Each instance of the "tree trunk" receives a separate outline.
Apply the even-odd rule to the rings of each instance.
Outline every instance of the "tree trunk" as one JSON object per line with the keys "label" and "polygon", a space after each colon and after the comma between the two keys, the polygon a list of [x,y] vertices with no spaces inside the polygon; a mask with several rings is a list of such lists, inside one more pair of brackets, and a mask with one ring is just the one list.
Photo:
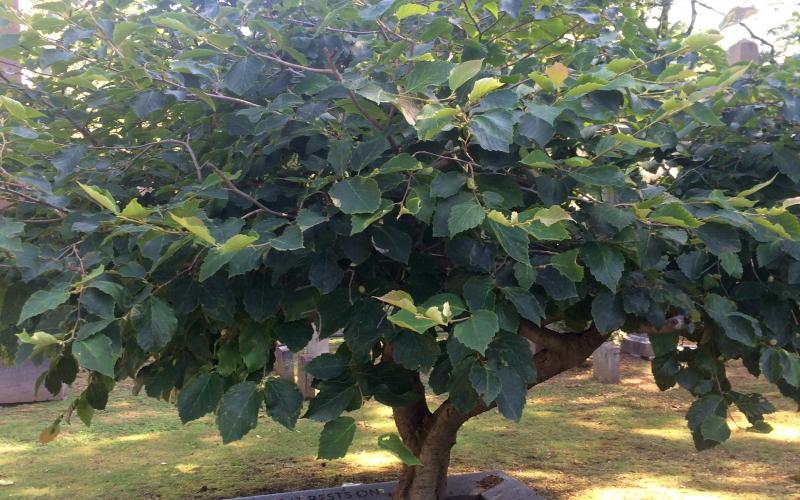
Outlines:
{"label": "tree trunk", "polygon": [[394,500],[440,500],[445,498],[447,486],[447,476],[451,451],[456,442],[456,434],[467,417],[458,413],[451,407],[445,407],[443,411],[428,416],[417,421],[418,428],[408,427],[411,421],[395,413],[395,419],[402,434],[406,445],[423,463],[419,466],[404,466],[398,485],[394,493]]}

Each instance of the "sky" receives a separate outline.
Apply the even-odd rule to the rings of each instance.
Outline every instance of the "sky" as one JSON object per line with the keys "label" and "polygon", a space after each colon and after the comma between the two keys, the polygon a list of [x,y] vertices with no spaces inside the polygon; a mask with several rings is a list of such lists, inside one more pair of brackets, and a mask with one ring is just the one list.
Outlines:
{"label": "sky", "polygon": [[[787,21],[794,12],[800,11],[800,0],[704,0],[704,3],[721,12],[726,13],[735,7],[743,7],[752,6],[758,9],[758,13],[745,20],[746,24],[758,35],[774,43],[774,38],[768,34],[769,30]],[[698,6],[698,14],[695,24],[696,30],[701,31],[713,29],[718,29],[723,15]],[[672,23],[680,21],[689,24],[691,17],[691,0],[675,0],[669,16]],[[721,33],[726,36],[720,43],[725,49],[743,38],[750,38],[745,29],[739,26],[726,27]],[[35,0],[19,0],[20,7],[24,10],[28,9]]]}
{"label": "sky", "polygon": [[[789,20],[793,12],[800,11],[800,0],[705,0],[704,3],[725,14],[735,7],[755,7],[759,12],[743,21],[759,36],[771,42],[775,41],[774,37],[770,36],[768,31]],[[723,16],[698,5],[698,14],[695,24],[696,30],[704,31],[714,29],[718,29]],[[682,21],[688,25],[691,18],[691,0],[675,0],[670,13],[671,22]],[[719,44],[726,48],[744,38],[751,38],[746,30],[739,26],[730,26],[720,32],[726,37]]]}

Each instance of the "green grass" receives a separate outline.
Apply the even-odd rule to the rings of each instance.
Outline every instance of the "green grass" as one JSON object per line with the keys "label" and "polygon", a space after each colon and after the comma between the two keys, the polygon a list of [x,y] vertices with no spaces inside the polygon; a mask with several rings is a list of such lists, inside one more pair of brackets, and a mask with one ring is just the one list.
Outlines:
{"label": "green grass", "polygon": [[[800,498],[800,418],[789,402],[780,399],[771,388],[745,376],[741,367],[734,370],[734,380],[746,390],[764,390],[781,410],[770,419],[776,430],[768,435],[746,432],[744,416],[734,415],[732,442],[701,454],[694,451],[683,416],[691,400],[681,389],[659,393],[649,377],[649,363],[623,356],[623,385],[603,385],[591,380],[591,369],[576,369],[531,391],[522,423],[514,425],[492,412],[469,422],[461,434],[452,459],[452,473],[501,468],[552,498]],[[258,427],[241,441],[223,447],[210,416],[182,427],[172,405],[142,396],[130,396],[129,386],[121,386],[112,394],[108,411],[97,413],[91,429],[77,422],[63,428],[60,436],[46,446],[38,444],[38,432],[68,405],[66,401],[0,408],[0,498],[213,498],[391,479],[398,473],[398,461],[376,447],[377,435],[395,430],[388,409],[372,403],[356,414],[360,427],[350,454],[343,460],[331,462],[314,459],[320,425],[302,420],[293,434],[263,417]]]}

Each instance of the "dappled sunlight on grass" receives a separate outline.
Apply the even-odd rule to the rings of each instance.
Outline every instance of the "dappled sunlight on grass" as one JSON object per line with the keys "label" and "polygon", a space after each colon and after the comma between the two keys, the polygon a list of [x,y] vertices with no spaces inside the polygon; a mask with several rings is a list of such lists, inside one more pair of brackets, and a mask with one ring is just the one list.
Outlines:
{"label": "dappled sunlight on grass", "polygon": [[356,453],[352,453],[347,456],[347,461],[352,464],[360,468],[383,468],[400,465],[400,461],[388,452],[376,451],[371,452],[365,451]]}
{"label": "dappled sunlight on grass", "polygon": [[185,474],[191,474],[197,472],[200,466],[196,464],[179,464],[174,467],[179,472]]}
{"label": "dappled sunlight on grass", "polygon": [[[744,416],[734,415],[733,440],[725,446],[699,454],[694,451],[684,417],[691,398],[681,390],[658,392],[649,376],[650,366],[646,361],[623,357],[623,385],[602,385],[591,380],[591,368],[579,368],[530,391],[527,406],[519,425],[504,419],[494,410],[468,422],[458,438],[450,468],[455,473],[501,468],[550,498],[635,499],[800,497],[800,419],[787,401],[773,398],[780,411],[768,419],[775,429],[771,435],[746,432]],[[353,414],[358,426],[351,453],[341,461],[315,460],[321,425],[302,419],[294,432],[279,426],[262,414],[257,428],[233,445],[222,445],[212,415],[182,426],[172,404],[130,394],[123,383],[112,395],[107,412],[97,412],[92,427],[86,428],[75,419],[72,426],[64,426],[58,439],[44,447],[37,442],[39,431],[68,406],[70,400],[0,409],[0,478],[14,483],[0,488],[0,497],[51,498],[216,498],[336,485],[345,482],[372,482],[394,478],[400,470],[400,460],[377,447],[377,436],[396,431],[389,408],[371,402]],[[741,368],[731,370],[745,391],[770,389],[761,382],[745,379]],[[76,470],[93,480],[75,481]],[[429,397],[432,406],[442,398]]]}

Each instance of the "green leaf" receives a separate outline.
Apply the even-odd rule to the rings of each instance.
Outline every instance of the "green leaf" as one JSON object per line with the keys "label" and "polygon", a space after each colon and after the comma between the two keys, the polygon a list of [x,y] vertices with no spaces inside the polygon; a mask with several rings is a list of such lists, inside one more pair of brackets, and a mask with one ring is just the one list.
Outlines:
{"label": "green leaf", "polygon": [[118,357],[113,350],[111,340],[106,336],[101,334],[97,334],[85,339],[74,342],[72,346],[72,352],[80,365],[89,370],[95,371],[109,377],[114,377],[114,366]]}
{"label": "green leaf", "polygon": [[170,216],[175,222],[201,240],[212,245],[216,245],[216,241],[210,233],[208,229],[203,222],[203,221],[198,218],[193,216],[187,217],[180,217],[170,212]]}
{"label": "green leaf", "polygon": [[392,433],[387,433],[378,437],[378,446],[383,449],[391,453],[402,461],[405,465],[413,466],[422,465],[422,462],[407,448],[396,434]]}
{"label": "green leaf", "polygon": [[246,56],[235,63],[225,75],[223,81],[223,85],[228,89],[239,95],[244,95],[254,86],[258,83],[259,77],[266,67],[265,63],[255,56]]}
{"label": "green leaf", "polygon": [[166,97],[164,93],[155,90],[151,90],[139,94],[133,101],[132,106],[137,116],[141,119],[145,119],[153,113],[162,109],[166,104]]}
{"label": "green leaf", "polygon": [[189,381],[180,391],[177,398],[177,405],[180,418],[183,424],[202,417],[216,409],[225,391],[224,385],[224,380],[218,375],[214,373],[204,373],[196,376]]}
{"label": "green leaf", "polygon": [[423,90],[429,86],[438,85],[448,80],[452,64],[441,61],[423,61],[416,62],[412,71],[405,79],[405,90],[408,92],[415,92]]}
{"label": "green leaf", "polygon": [[530,260],[528,253],[529,245],[529,239],[528,235],[524,230],[517,227],[507,226],[490,219],[488,222],[489,226],[502,247],[510,257],[524,264],[529,264]]}
{"label": "green leaf", "polygon": [[398,290],[394,290],[378,297],[373,297],[376,299],[399,308],[413,314],[417,314],[417,308],[414,303],[413,297],[405,291]]}
{"label": "green leaf", "polygon": [[607,290],[603,290],[593,299],[591,310],[595,325],[601,333],[608,333],[617,330],[623,326],[625,319],[625,315],[624,310],[620,301],[615,295]]}
{"label": "green leaf", "polygon": [[601,283],[607,287],[615,293],[625,265],[625,259],[623,255],[613,247],[607,244],[593,243],[589,243],[582,248],[580,252],[582,259],[589,268],[592,275]]}
{"label": "green leaf", "polygon": [[726,224],[714,223],[707,223],[696,229],[696,233],[707,247],[710,252],[718,256],[728,253],[738,253],[741,249],[741,243],[736,229]]}
{"label": "green leaf", "polygon": [[421,334],[425,332],[429,329],[439,324],[438,322],[421,314],[419,314],[405,310],[401,310],[389,316],[388,319],[392,324]]}
{"label": "green leaf", "polygon": [[119,215],[126,218],[138,220],[141,220],[150,215],[151,211],[140,204],[137,199],[134,198],[129,202]]}
{"label": "green leaf", "polygon": [[572,221],[573,219],[569,213],[558,205],[553,205],[551,207],[539,210],[534,214],[533,219],[540,222],[549,227],[558,222],[567,220]]}
{"label": "green leaf", "polygon": [[720,33],[704,32],[702,33],[695,33],[687,37],[682,40],[682,46],[691,50],[697,50],[709,45],[715,44],[724,38]]}
{"label": "green leaf", "polygon": [[330,189],[328,193],[334,205],[346,214],[373,213],[377,211],[380,206],[381,200],[381,192],[376,181],[374,179],[363,177],[352,177],[338,182]]}
{"label": "green leaf", "polygon": [[68,300],[70,296],[70,291],[61,288],[50,290],[40,290],[34,293],[27,299],[22,307],[19,318],[16,324],[19,325],[28,319],[54,309]]}
{"label": "green leaf", "polygon": [[483,149],[489,151],[499,151],[508,153],[510,144],[513,142],[513,125],[512,116],[510,112],[503,110],[493,110],[488,112],[475,116],[470,120],[469,129],[472,134]]}
{"label": "green leaf", "polygon": [[372,242],[375,249],[383,255],[391,259],[404,264],[408,264],[408,260],[410,256],[412,241],[410,236],[406,233],[392,227],[385,226],[372,229]]}
{"label": "green leaf", "polygon": [[267,381],[265,394],[267,413],[271,418],[288,429],[293,430],[299,417],[302,408],[303,400],[303,396],[294,383],[280,378],[271,377]]}
{"label": "green leaf", "polygon": [[350,417],[340,417],[335,420],[330,421],[326,423],[320,436],[317,459],[337,459],[345,456],[353,440],[355,434],[356,428],[355,420]]}
{"label": "green leaf", "polygon": [[20,120],[27,122],[28,118],[28,109],[23,105],[19,102],[11,98],[6,96],[0,95],[0,101],[11,116]]}
{"label": "green leaf", "polygon": [[721,443],[727,440],[730,436],[731,432],[725,417],[714,415],[710,415],[705,419],[701,425],[700,430],[703,437],[705,439]]}
{"label": "green leaf", "polygon": [[119,208],[116,202],[111,195],[96,187],[85,185],[79,182],[78,184],[84,192],[85,192],[96,202],[100,205],[116,215],[120,214]]}
{"label": "green leaf", "polygon": [[221,253],[225,254],[238,252],[246,248],[258,239],[258,237],[249,235],[238,234],[229,238],[220,248]]}
{"label": "green leaf", "polygon": [[505,85],[498,78],[490,77],[486,78],[481,78],[474,83],[473,87],[468,96],[469,102],[474,103],[478,101],[487,94]]}
{"label": "green leaf", "polygon": [[272,348],[274,339],[271,335],[271,331],[263,326],[255,323],[247,323],[240,329],[238,341],[240,354],[249,373],[261,370],[266,364]]}
{"label": "green leaf", "polygon": [[571,281],[575,282],[579,282],[583,281],[584,275],[584,268],[577,263],[578,249],[573,249],[551,257],[550,261],[550,265],[557,269],[562,275]]}
{"label": "green leaf", "polygon": [[624,185],[625,177],[622,171],[617,167],[610,165],[600,165],[598,166],[587,167],[572,171],[568,174],[575,180],[583,184],[591,186],[620,186]]}
{"label": "green leaf", "polygon": [[627,71],[635,65],[639,64],[638,60],[627,58],[619,58],[609,62],[607,66],[609,70],[613,71],[615,73],[619,74]]}
{"label": "green leaf", "polygon": [[419,4],[413,3],[408,4],[404,4],[397,8],[394,15],[399,21],[408,18],[408,17],[424,15],[428,13],[428,7]]}
{"label": "green leaf", "polygon": [[177,328],[177,319],[173,310],[166,302],[157,297],[152,296],[142,304],[134,307],[131,314],[131,322],[137,337],[137,342],[142,349],[147,352],[160,350],[170,342]]}
{"label": "green leaf", "polygon": [[219,403],[216,422],[224,444],[239,440],[257,425],[258,412],[262,399],[258,391],[256,383],[248,381],[234,384],[223,395]]}
{"label": "green leaf", "polygon": [[348,383],[343,383],[335,381],[330,381],[320,386],[320,392],[310,401],[308,409],[304,417],[319,422],[328,422],[335,419],[348,407],[350,403],[357,394],[356,387]]}
{"label": "green leaf", "polygon": [[195,32],[179,20],[164,14],[165,15],[151,16],[150,19],[155,25],[172,29],[189,36],[194,36]]}
{"label": "green leaf", "polygon": [[113,29],[112,40],[114,44],[118,45],[122,42],[129,36],[139,29],[141,27],[138,23],[126,21],[123,21],[116,24]]}
{"label": "green leaf", "polygon": [[690,115],[697,120],[706,125],[717,127],[722,127],[726,125],[709,107],[702,103],[699,102],[694,104],[687,110]]}
{"label": "green leaf", "polygon": [[451,91],[455,92],[460,87],[478,74],[483,66],[483,59],[478,59],[460,63],[451,69],[449,76],[448,83]]}
{"label": "green leaf", "polygon": [[464,345],[482,354],[484,354],[493,337],[499,330],[499,325],[497,316],[492,310],[475,310],[470,317],[470,318],[457,324],[454,329],[454,336]]}
{"label": "green leaf", "polygon": [[423,107],[421,112],[417,115],[414,125],[417,131],[419,139],[426,141],[434,139],[436,135],[443,131],[447,131],[453,129],[453,118],[459,113],[458,109],[427,104]]}
{"label": "green leaf", "polygon": [[696,218],[680,203],[669,203],[660,207],[650,214],[649,219],[656,222],[686,228],[696,228],[702,225],[702,222]]}
{"label": "green leaf", "polygon": [[534,295],[524,289],[515,287],[503,287],[502,291],[505,296],[515,307],[520,316],[538,325],[545,314],[544,307]]}
{"label": "green leaf", "polygon": [[374,214],[355,214],[351,216],[351,230],[350,234],[351,236],[362,232],[373,223],[380,220],[394,209],[394,205],[390,200],[382,199],[380,202],[380,207]]}
{"label": "green leaf", "polygon": [[510,368],[504,366],[497,371],[501,381],[502,389],[498,395],[496,400],[499,412],[506,418],[517,423],[521,419],[524,406],[526,401],[527,387],[518,373]]}
{"label": "green leaf", "polygon": [[463,173],[455,171],[451,172],[446,172],[440,173],[432,180],[430,188],[431,197],[448,198],[456,194],[466,182],[466,178]]}
{"label": "green leaf", "polygon": [[485,218],[485,212],[482,206],[472,199],[463,203],[457,204],[452,207],[448,219],[448,226],[450,238],[462,232],[479,226]]}
{"label": "green leaf", "polygon": [[719,256],[720,262],[724,270],[732,277],[739,279],[743,276],[743,267],[742,262],[738,254],[732,253],[726,253]]}
{"label": "green leaf", "polygon": [[441,353],[440,349],[435,337],[431,335],[419,335],[408,332],[400,331],[394,339],[394,358],[397,363],[410,370],[426,372],[432,368],[436,363]]}
{"label": "green leaf", "polygon": [[212,248],[206,255],[201,266],[198,278],[201,283],[211,277],[225,265],[229,263],[234,256],[234,253],[224,253],[220,248]]}
{"label": "green leaf", "polygon": [[501,381],[497,372],[488,365],[476,363],[471,368],[469,374],[470,381],[473,387],[487,405],[491,404],[497,397],[502,387]]}
{"label": "green leaf", "polygon": [[264,276],[254,282],[243,292],[243,302],[246,311],[255,322],[262,322],[271,317],[275,312],[278,306],[282,296],[281,292],[273,286]]}
{"label": "green leaf", "polygon": [[313,358],[305,367],[305,371],[310,374],[316,379],[321,380],[329,380],[337,377],[343,373],[348,366],[348,359],[344,356],[326,353]]}
{"label": "green leaf", "polygon": [[291,321],[279,324],[275,332],[277,338],[285,344],[293,352],[298,352],[307,346],[313,335],[313,329],[311,323],[306,320],[299,320],[297,321]]}
{"label": "green leaf", "polygon": [[281,251],[287,251],[298,250],[304,248],[304,242],[301,229],[296,225],[291,225],[286,227],[280,236],[270,239],[269,243],[274,250]]}
{"label": "green leaf", "polygon": [[537,149],[532,151],[519,161],[522,163],[533,168],[548,169],[555,168],[556,164],[547,154],[546,152]]}

